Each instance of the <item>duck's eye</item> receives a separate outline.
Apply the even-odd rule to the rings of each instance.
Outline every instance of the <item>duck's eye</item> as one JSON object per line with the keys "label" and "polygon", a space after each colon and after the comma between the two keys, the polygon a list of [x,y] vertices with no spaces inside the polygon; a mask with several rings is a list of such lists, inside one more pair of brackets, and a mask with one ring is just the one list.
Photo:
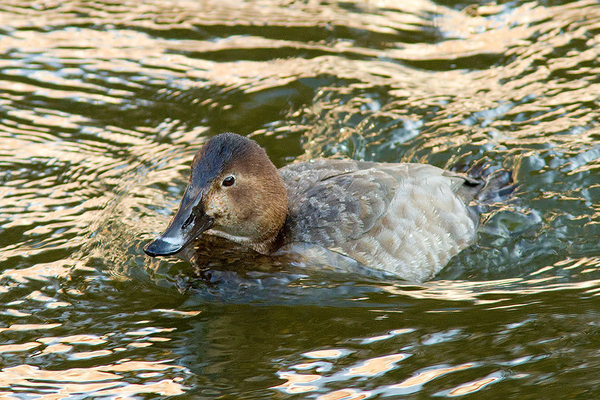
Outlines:
{"label": "duck's eye", "polygon": [[233,176],[229,176],[225,178],[222,183],[223,186],[226,187],[232,186],[235,182],[235,178]]}

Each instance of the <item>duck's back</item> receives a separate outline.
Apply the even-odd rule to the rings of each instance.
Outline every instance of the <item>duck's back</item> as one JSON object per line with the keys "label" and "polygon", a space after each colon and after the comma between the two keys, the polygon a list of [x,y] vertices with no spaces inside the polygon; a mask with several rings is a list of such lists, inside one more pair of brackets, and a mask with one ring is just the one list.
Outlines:
{"label": "duck's back", "polygon": [[477,183],[467,177],[424,164],[389,164],[349,161],[317,160],[312,162],[292,164],[281,169],[280,173],[287,187],[289,210],[286,232],[288,242],[303,242],[317,244],[349,256],[365,266],[391,272],[407,280],[422,281],[430,278],[445,266],[451,257],[474,241],[477,225],[476,218],[466,205],[478,190]]}

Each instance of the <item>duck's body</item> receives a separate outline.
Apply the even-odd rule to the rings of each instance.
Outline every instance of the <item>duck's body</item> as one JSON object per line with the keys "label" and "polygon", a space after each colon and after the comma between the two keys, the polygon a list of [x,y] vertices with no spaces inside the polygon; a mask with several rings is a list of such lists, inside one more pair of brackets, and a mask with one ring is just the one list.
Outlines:
{"label": "duck's body", "polygon": [[474,241],[477,227],[476,215],[466,205],[473,197],[479,185],[465,177],[427,164],[388,164],[350,161],[316,160],[312,162],[293,164],[279,170],[287,187],[289,211],[285,229],[287,243],[301,242],[317,244],[349,256],[365,266],[390,272],[410,281],[422,281],[430,278],[442,269],[451,258]]}
{"label": "duck's body", "polygon": [[409,281],[422,281],[430,278],[442,269],[452,257],[474,241],[477,227],[477,217],[467,206],[483,185],[474,179],[429,165],[404,163],[394,164],[333,160],[319,160],[289,165],[277,171],[261,148],[254,141],[228,132],[210,139],[194,159],[190,181],[178,212],[165,232],[145,248],[146,253],[152,256],[173,254],[181,250],[204,231],[239,243],[263,254],[270,254],[278,250],[285,250],[295,243],[308,243],[324,247],[352,258],[364,266],[389,272]]}

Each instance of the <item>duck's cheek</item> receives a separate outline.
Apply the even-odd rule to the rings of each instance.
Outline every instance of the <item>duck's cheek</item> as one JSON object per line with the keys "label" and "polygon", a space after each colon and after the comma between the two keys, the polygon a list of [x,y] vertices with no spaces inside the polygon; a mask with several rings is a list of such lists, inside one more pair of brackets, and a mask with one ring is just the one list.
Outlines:
{"label": "duck's cheek", "polygon": [[226,226],[231,223],[231,207],[230,203],[226,197],[221,195],[213,195],[208,197],[205,205],[205,210],[206,214],[214,218],[216,226]]}

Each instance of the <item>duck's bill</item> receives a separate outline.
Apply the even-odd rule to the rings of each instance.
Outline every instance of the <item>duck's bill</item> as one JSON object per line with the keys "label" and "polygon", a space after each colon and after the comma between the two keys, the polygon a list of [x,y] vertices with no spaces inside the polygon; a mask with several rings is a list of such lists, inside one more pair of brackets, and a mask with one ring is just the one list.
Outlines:
{"label": "duck's bill", "polygon": [[186,208],[181,208],[174,217],[166,230],[154,240],[145,246],[144,252],[151,257],[172,255],[181,251],[205,231],[211,228],[214,223],[214,219],[206,214],[203,209],[196,207],[188,207]]}

